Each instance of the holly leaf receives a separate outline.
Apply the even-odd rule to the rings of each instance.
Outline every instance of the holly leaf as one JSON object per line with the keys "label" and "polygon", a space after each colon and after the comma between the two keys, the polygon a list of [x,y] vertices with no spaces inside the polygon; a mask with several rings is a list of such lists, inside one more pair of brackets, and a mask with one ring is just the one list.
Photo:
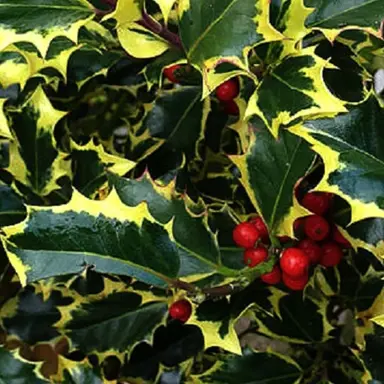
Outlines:
{"label": "holly leaf", "polygon": [[164,20],[165,24],[167,24],[170,13],[177,0],[155,0],[155,1],[158,5],[162,13]]}
{"label": "holly leaf", "polygon": [[35,363],[29,362],[21,358],[18,352],[10,351],[0,345],[0,381],[4,383],[11,384],[43,384],[48,382],[48,380],[42,378],[40,374],[38,373],[39,365]]}
{"label": "holly leaf", "polygon": [[318,302],[308,297],[304,298],[302,294],[298,292],[291,292],[288,294],[283,294],[279,296],[275,296],[274,311],[272,312],[257,307],[252,310],[255,312],[255,320],[259,326],[257,331],[274,339],[301,344],[309,344],[322,342],[330,338],[329,333],[333,328],[329,323],[326,316],[326,306],[329,302],[325,300]]}
{"label": "holly leaf", "polygon": [[[294,188],[298,180],[305,175],[314,160],[314,154],[305,141],[285,130],[280,131],[280,136],[277,140],[272,136],[271,132],[260,124],[259,126],[251,125],[252,134],[249,147],[243,155],[229,156],[241,173],[240,180],[256,210],[263,218],[271,233],[286,234],[293,238],[293,222],[299,216],[304,216],[307,212],[299,205],[294,193]],[[253,124],[258,124],[254,120]]]}
{"label": "holly leaf", "polygon": [[10,187],[6,185],[0,184],[0,227],[14,224],[24,219],[26,215],[26,211],[25,207],[20,198]]}
{"label": "holly leaf", "polygon": [[331,38],[338,34],[341,28],[348,26],[348,28],[357,27],[361,27],[373,31],[377,29],[384,16],[384,10],[380,0],[373,0],[368,2],[364,0],[349,0],[341,2],[335,2],[329,3],[322,0],[306,0],[306,6],[310,7],[313,11],[306,21],[306,27],[314,29],[320,29]]}
{"label": "holly leaf", "polygon": [[30,69],[29,65],[26,60],[21,53],[8,50],[6,51],[0,52],[0,84],[2,88],[6,88],[13,84],[20,84],[22,89],[30,76]]}
{"label": "holly leaf", "polygon": [[384,341],[384,329],[376,324],[373,329],[373,332],[365,336],[365,349],[360,356],[364,363],[366,368],[369,373],[369,379],[376,381],[384,381],[384,371],[382,363],[384,357],[383,353]]}
{"label": "holly leaf", "polygon": [[65,153],[59,152],[56,145],[54,135],[54,128],[57,122],[67,113],[54,109],[40,85],[33,93],[23,106],[17,109],[8,110],[9,119],[14,136],[14,140],[10,142],[10,165],[5,169],[15,177],[16,181],[31,189],[36,194],[42,196],[47,195],[53,191],[60,188],[56,181],[60,178],[70,173],[70,166]]}
{"label": "holly leaf", "polygon": [[151,339],[156,328],[163,323],[168,312],[168,305],[164,296],[161,300],[153,295],[149,298],[132,291],[114,292],[95,300],[85,299],[79,302],[74,302],[72,306],[60,308],[62,316],[61,320],[55,324],[58,329],[69,337],[73,346],[86,354],[96,354],[110,351],[119,352],[129,351],[138,342]]}
{"label": "holly leaf", "polygon": [[141,123],[140,132],[148,131],[152,138],[158,142],[152,151],[158,147],[163,145],[172,150],[184,153],[189,161],[199,156],[198,151],[198,144],[203,140],[206,120],[210,109],[210,103],[209,99],[201,100],[201,88],[193,86],[187,86],[167,91],[162,92],[153,104],[150,110]]}
{"label": "holly leaf", "polygon": [[98,373],[96,373],[92,366],[87,362],[73,362],[59,355],[59,362],[62,367],[65,360],[65,368],[63,372],[63,376],[57,378],[63,382],[70,384],[81,384],[85,383],[90,384],[102,384],[103,382],[101,378]]}
{"label": "holly leaf", "polygon": [[[195,215],[191,212],[188,217],[185,211],[167,218],[166,224],[160,224],[149,211],[149,204],[143,201],[132,207],[124,204],[114,190],[102,201],[89,200],[74,189],[69,203],[51,208],[27,206],[28,215],[25,221],[14,226],[4,228],[3,243],[9,258],[24,286],[28,282],[59,275],[78,273],[87,265],[93,265],[98,272],[131,276],[151,285],[163,287],[171,284],[175,279],[204,274],[218,273],[234,277],[238,274],[234,270],[222,266],[214,234],[209,230],[203,215]],[[199,236],[190,236],[193,229]],[[65,236],[61,231],[66,227]],[[66,226],[69,219],[71,226]]]}
{"label": "holly leaf", "polygon": [[94,12],[90,4],[85,0],[69,0],[64,3],[59,0],[52,0],[48,4],[46,0],[37,0],[33,2],[25,0],[1,0],[0,7],[0,23],[1,27],[0,31],[2,38],[0,45],[0,51],[12,44],[23,41],[29,42],[35,45],[43,57],[45,57],[50,43],[55,37],[64,36],[74,42],[77,41],[78,32],[80,28],[93,18]]}
{"label": "holly leaf", "polygon": [[[142,19],[143,1],[128,0],[126,1],[119,0],[117,2],[115,10],[111,13],[104,17],[103,21],[113,18],[117,23],[116,27],[118,39],[121,45],[129,55],[138,58],[152,58],[160,55],[170,48],[169,43],[158,35],[138,23]],[[159,28],[161,28],[159,23],[152,19],[152,22],[157,23]],[[147,18],[151,18],[149,14]]]}
{"label": "holly leaf", "polygon": [[90,198],[95,198],[101,188],[102,189],[107,183],[107,170],[118,175],[122,176],[135,167],[135,163],[126,159],[109,154],[106,152],[101,144],[95,145],[92,140],[82,146],[77,144],[73,141],[71,141],[71,154],[73,170],[73,186],[84,195]]}
{"label": "holly leaf", "polygon": [[193,377],[197,383],[207,383],[218,384],[222,383],[235,384],[258,383],[285,384],[293,384],[298,382],[301,378],[302,372],[301,368],[289,358],[285,356],[272,353],[262,353],[246,350],[242,356],[229,356],[223,358],[218,362],[206,373],[202,375]]}
{"label": "holly leaf", "polygon": [[235,0],[225,0],[218,3],[210,3],[203,0],[181,0],[178,7],[179,21],[179,31],[186,54],[189,62],[204,72],[214,68],[220,63],[227,61],[247,71],[247,56],[252,47],[263,42],[281,39],[283,37],[269,24],[269,0],[261,0],[256,3],[252,0],[241,1]]}
{"label": "holly leaf", "polygon": [[[384,186],[383,181],[384,169],[383,165],[384,155],[384,142],[382,138],[380,121],[384,116],[384,111],[372,94],[363,103],[349,106],[348,113],[344,113],[334,117],[308,121],[301,125],[297,125],[289,130],[312,144],[312,149],[322,157],[325,165],[325,170],[323,178],[317,186],[315,190],[329,191],[340,196],[351,205],[351,217],[350,224],[368,218],[384,218]],[[354,181],[358,177],[358,184]]]}
{"label": "holly leaf", "polygon": [[315,55],[315,47],[310,47],[286,58],[273,69],[270,73],[266,74],[249,101],[246,113],[246,116],[258,115],[264,122],[271,132],[277,138],[280,126],[288,124],[298,118],[305,118],[316,115],[320,115],[325,116],[346,111],[344,104],[341,100],[332,95],[325,85],[322,74],[324,69],[328,64],[325,60]]}
{"label": "holly leaf", "polygon": [[7,99],[3,98],[0,98],[0,137],[8,139],[12,139],[13,137],[9,127],[8,120],[5,114],[4,105],[6,103]]}
{"label": "holly leaf", "polygon": [[73,52],[68,61],[67,74],[68,72],[68,80],[76,83],[79,89],[92,78],[101,75],[106,76],[110,67],[123,57],[123,52],[115,51],[101,51],[98,49],[82,47]]}

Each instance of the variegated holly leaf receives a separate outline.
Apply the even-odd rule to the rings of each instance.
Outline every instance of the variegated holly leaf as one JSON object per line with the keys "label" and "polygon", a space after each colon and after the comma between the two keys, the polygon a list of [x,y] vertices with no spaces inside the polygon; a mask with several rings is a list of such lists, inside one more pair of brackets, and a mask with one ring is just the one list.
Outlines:
{"label": "variegated holly leaf", "polygon": [[79,362],[66,359],[59,355],[59,369],[63,369],[62,374],[53,378],[57,380],[57,382],[64,382],[70,384],[85,384],[83,383],[92,384],[104,384],[100,374],[87,362]]}
{"label": "variegated holly leaf", "polygon": [[282,35],[269,24],[269,0],[261,0],[256,3],[252,0],[239,1],[235,0],[225,0],[218,3],[212,3],[201,0],[181,0],[178,5],[179,23],[179,31],[189,62],[204,73],[204,81],[209,89],[212,83],[209,77],[209,72],[215,68],[219,63],[227,62],[247,72],[247,56],[252,47],[264,42],[282,39]]}
{"label": "variegated holly leaf", "polygon": [[301,47],[298,43],[304,36],[308,34],[310,30],[305,25],[306,18],[312,13],[311,9],[306,7],[304,0],[283,0],[271,3],[271,22],[274,27],[286,37],[286,39],[268,44],[266,53],[265,50],[265,46],[260,47],[260,49],[265,51],[260,56],[260,50],[257,51],[259,57],[265,65],[275,64],[283,58],[287,56],[298,52]]}
{"label": "variegated holly leaf", "polygon": [[148,133],[152,139],[157,141],[157,145],[151,150],[151,152],[162,144],[173,151],[184,153],[189,161],[199,156],[198,151],[198,144],[203,140],[206,120],[210,109],[210,103],[209,99],[201,100],[201,88],[196,86],[187,86],[183,87],[161,92],[152,105],[148,106],[149,111],[143,119],[135,129],[136,135],[141,134],[146,138]]}
{"label": "variegated holly leaf", "polygon": [[0,382],[10,384],[43,384],[49,381],[45,379],[38,373],[39,369],[39,364],[28,362],[20,356],[18,352],[8,350],[4,347],[0,345]]}
{"label": "variegated holly leaf", "polygon": [[321,30],[332,40],[339,32],[341,28],[348,26],[348,28],[355,27],[361,27],[372,31],[377,30],[384,16],[384,10],[380,0],[364,1],[366,0],[348,0],[341,2],[325,2],[322,0],[306,0],[305,5],[313,10],[306,21],[306,27]]}
{"label": "variegated holly leaf", "polygon": [[67,71],[68,75],[68,81],[75,82],[80,89],[89,79],[101,75],[106,76],[110,67],[120,60],[125,54],[121,51],[102,51],[93,48],[81,47],[74,52],[69,59]]}
{"label": "variegated holly leaf", "polygon": [[122,176],[135,167],[135,163],[126,159],[109,154],[105,151],[101,144],[95,145],[92,140],[82,146],[72,141],[71,144],[71,154],[73,174],[73,184],[75,188],[85,196],[91,198],[95,198],[100,190],[107,185],[107,170],[118,175]]}
{"label": "variegated holly leaf", "polygon": [[282,292],[274,295],[273,305],[274,311],[269,311],[258,307],[254,307],[254,319],[258,325],[258,332],[274,339],[301,344],[309,344],[322,342],[330,339],[329,333],[333,328],[327,318],[327,307],[328,301],[324,299],[318,301],[305,296],[300,292],[290,292],[286,294]]}
{"label": "variegated holly leaf", "polygon": [[[142,18],[143,6],[144,1],[126,0],[118,0],[114,11],[106,16],[105,16],[103,20],[107,20],[112,18],[116,20],[117,35],[121,45],[126,51],[130,55],[137,58],[152,58],[160,55],[170,48],[169,42],[153,32],[139,24]],[[160,32],[162,26],[150,16],[147,15],[151,22],[157,25]]]}
{"label": "variegated holly leaf", "polygon": [[362,30],[347,30],[342,32],[338,35],[336,40],[349,47],[349,49],[355,54],[354,59],[358,64],[366,69],[372,76],[379,68],[383,68],[384,44],[384,40],[373,34]]}
{"label": "variegated holly leaf", "polygon": [[67,38],[63,37],[56,37],[51,42],[44,58],[33,44],[24,42],[16,43],[6,49],[11,50],[22,55],[28,64],[30,75],[30,77],[34,76],[44,69],[51,68],[55,69],[62,77],[66,82],[67,76],[67,68],[69,59],[73,53],[80,49],[81,45],[77,45]]}
{"label": "variegated holly leaf", "polygon": [[312,145],[312,149],[322,157],[325,165],[325,173],[321,181],[317,186],[317,190],[327,191],[337,194],[347,201],[351,207],[351,223],[374,217],[384,218],[384,192],[383,175],[384,143],[382,139],[380,122],[384,116],[384,111],[372,94],[361,104],[349,106],[349,111],[332,118],[326,118],[308,121],[301,125],[294,126],[290,131],[303,138]]}
{"label": "variegated holly leaf", "polygon": [[25,0],[1,0],[0,5],[0,23],[1,27],[0,31],[2,38],[0,45],[0,51],[13,43],[24,41],[29,42],[36,46],[40,53],[45,57],[50,43],[55,37],[64,36],[74,42],[77,42],[78,32],[80,28],[93,18],[94,12],[91,5],[85,0],[69,0],[64,2],[60,0],[52,0],[48,2],[45,0],[36,0],[32,2]]}
{"label": "variegated holly leaf", "polygon": [[[168,212],[161,211],[164,221],[157,220],[157,215],[152,212],[153,206],[140,195],[140,201],[133,206],[124,204],[114,189],[103,201],[89,200],[74,189],[71,200],[68,204],[49,208],[43,207],[27,206],[28,215],[25,221],[17,225],[4,228],[3,242],[10,260],[20,278],[22,284],[41,279],[66,274],[79,273],[86,265],[93,265],[97,272],[132,276],[148,284],[163,287],[173,283],[175,279],[190,278],[191,276],[216,273],[231,277],[237,276],[237,272],[224,266],[221,261],[214,234],[209,230],[205,215],[184,210],[173,215]],[[66,225],[70,220],[71,226]],[[197,235],[191,236],[192,231]]]}
{"label": "variegated holly leaf", "polygon": [[6,88],[13,84],[19,84],[23,88],[26,82],[30,76],[30,68],[28,63],[21,53],[8,50],[6,51],[0,52],[0,85],[2,88]]}
{"label": "variegated holly leaf", "polygon": [[12,139],[12,134],[10,130],[8,120],[5,114],[4,106],[7,100],[6,98],[0,98],[0,138]]}
{"label": "variegated holly leaf", "polygon": [[275,139],[269,130],[265,128],[262,123],[254,121],[250,127],[252,134],[249,147],[244,154],[230,157],[241,173],[240,180],[256,210],[263,218],[271,233],[288,235],[293,238],[293,222],[299,216],[304,216],[307,212],[299,205],[294,193],[294,188],[299,179],[305,175],[314,160],[315,155],[305,141],[285,130],[281,130],[279,139]]}
{"label": "variegated holly leaf", "polygon": [[26,210],[24,205],[19,196],[7,185],[0,183],[0,227],[14,224],[24,219],[26,215]]}
{"label": "variegated holly leaf", "polygon": [[241,349],[239,340],[234,327],[237,319],[236,314],[231,313],[231,307],[228,299],[224,298],[216,300],[207,300],[197,307],[188,321],[188,324],[199,326],[203,332],[204,338],[204,350],[213,347],[219,347],[234,354],[241,355]]}
{"label": "variegated holly leaf", "polygon": [[132,291],[115,292],[95,300],[84,299],[79,302],[75,302],[70,306],[60,308],[62,318],[54,326],[70,338],[72,346],[86,354],[92,353],[119,352],[129,351],[137,343],[145,340],[150,341],[156,328],[165,321],[168,308],[166,297],[159,298],[148,293],[146,297]]}
{"label": "variegated holly leaf", "polygon": [[175,4],[176,4],[177,0],[155,0],[161,10],[165,23],[166,24],[167,24],[170,13]]}
{"label": "variegated holly leaf", "polygon": [[327,116],[346,111],[344,103],[330,93],[325,84],[323,78],[323,69],[328,65],[325,60],[315,55],[315,47],[310,47],[286,58],[264,77],[249,101],[246,116],[259,115],[276,138],[278,135],[279,129],[282,125],[286,125],[298,118],[306,118],[310,116],[319,115]]}
{"label": "variegated holly leaf", "polygon": [[54,109],[40,85],[32,94],[23,106],[17,109],[8,110],[9,119],[15,139],[10,142],[10,165],[6,168],[7,172],[11,173],[17,182],[32,190],[36,194],[40,196],[44,196],[59,188],[57,181],[60,177],[64,176],[70,173],[70,163],[66,158],[66,154],[59,151],[57,148],[54,136],[54,130],[56,123],[67,113]]}
{"label": "variegated holly leaf", "polygon": [[202,375],[198,376],[193,376],[194,382],[200,384],[206,383],[219,384],[223,383],[234,384],[259,383],[284,384],[293,384],[298,383],[302,375],[302,370],[293,360],[288,357],[274,353],[267,353],[255,352],[247,349],[242,356],[230,356],[224,357],[214,364],[212,368]]}
{"label": "variegated holly leaf", "polygon": [[367,370],[367,379],[372,380],[372,382],[382,382],[384,379],[384,371],[382,363],[383,356],[384,338],[384,328],[383,328],[375,324],[370,333],[365,336],[365,347],[360,356]]}

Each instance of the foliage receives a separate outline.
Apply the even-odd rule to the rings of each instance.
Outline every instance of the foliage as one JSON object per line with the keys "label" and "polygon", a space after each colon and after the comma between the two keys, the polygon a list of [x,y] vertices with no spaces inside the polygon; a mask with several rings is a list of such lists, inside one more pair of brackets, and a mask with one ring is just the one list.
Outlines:
{"label": "foliage", "polygon": [[[384,142],[383,135],[384,103],[373,87],[375,71],[384,67],[384,41],[380,27],[384,14],[382,0],[220,0],[0,0],[0,320],[0,381],[8,383],[280,383],[384,383],[383,357],[384,295]],[[282,248],[297,244],[300,234],[294,224],[312,212],[302,204],[303,196],[311,190],[333,195],[332,206],[326,217],[351,244],[336,267],[311,266],[306,289],[295,291],[280,284],[268,285],[258,278],[272,270]],[[250,269],[243,261],[243,252],[231,238],[235,226],[258,215],[265,221],[269,234],[269,259]],[[216,96],[215,90],[229,79],[237,79],[240,91],[229,106]],[[167,309],[180,298],[190,301],[193,312],[186,322],[173,319]],[[174,68],[174,82],[162,72],[168,67]]]}

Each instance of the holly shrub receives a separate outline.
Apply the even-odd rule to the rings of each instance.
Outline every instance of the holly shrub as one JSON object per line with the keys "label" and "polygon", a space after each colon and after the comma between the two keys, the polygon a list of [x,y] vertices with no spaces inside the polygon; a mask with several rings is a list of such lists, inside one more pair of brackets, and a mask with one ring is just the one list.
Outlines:
{"label": "holly shrub", "polygon": [[384,65],[383,0],[0,0],[0,236],[1,240],[0,305],[0,382],[8,384],[63,383],[116,383],[322,384],[384,383],[384,131],[383,72]]}

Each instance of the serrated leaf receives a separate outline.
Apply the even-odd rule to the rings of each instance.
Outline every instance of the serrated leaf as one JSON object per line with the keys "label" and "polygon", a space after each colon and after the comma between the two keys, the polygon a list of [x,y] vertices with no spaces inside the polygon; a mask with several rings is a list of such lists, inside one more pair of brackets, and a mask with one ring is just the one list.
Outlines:
{"label": "serrated leaf", "polygon": [[367,2],[366,0],[349,0],[341,2],[325,2],[322,0],[307,0],[305,5],[313,9],[312,14],[306,19],[306,27],[320,29],[330,36],[337,34],[339,29],[346,26],[365,27],[375,30],[379,27],[380,23],[384,17],[384,10],[380,0],[372,0]]}
{"label": "serrated leaf", "polygon": [[0,98],[0,137],[4,138],[11,139],[13,138],[12,134],[10,130],[7,118],[4,112],[4,104],[6,103],[7,99],[3,98]]}
{"label": "serrated leaf", "polygon": [[201,100],[201,88],[193,86],[186,86],[161,93],[141,123],[140,132],[148,131],[152,138],[158,141],[157,147],[161,145],[165,145],[172,150],[184,153],[189,161],[199,156],[198,151],[198,146],[204,135],[205,125],[209,110],[210,103],[209,99]]}
{"label": "serrated leaf", "polygon": [[252,132],[249,148],[245,154],[230,157],[241,172],[240,180],[254,206],[261,215],[269,229],[272,233],[285,234],[293,237],[293,222],[297,216],[303,216],[306,212],[298,203],[294,194],[294,188],[298,180],[304,176],[310,167],[314,159],[314,154],[305,141],[285,130],[281,130],[279,139],[274,138],[269,130],[261,126],[250,125]]}
{"label": "serrated leaf", "polygon": [[275,304],[276,309],[273,313],[263,309],[255,308],[255,321],[259,324],[258,332],[265,335],[285,341],[301,344],[309,344],[322,342],[330,338],[329,332],[332,328],[326,317],[326,305],[329,302],[324,300],[318,303],[311,299],[303,297],[301,293],[291,291],[289,294],[281,296]]}
{"label": "serrated leaf", "polygon": [[3,52],[0,52],[0,85],[2,88],[6,88],[13,84],[20,84],[22,89],[30,76],[30,69],[28,64],[26,60],[21,53],[12,51],[7,51]]}
{"label": "serrated leaf", "polygon": [[265,57],[260,58],[262,62],[268,65],[273,65],[285,57],[298,52],[301,46],[298,42],[311,31],[305,26],[305,21],[308,15],[312,13],[311,9],[306,7],[304,0],[284,0],[271,4],[271,18],[273,26],[287,38],[284,40],[270,43]]}
{"label": "serrated leaf", "polygon": [[56,37],[51,41],[45,57],[42,57],[40,52],[32,44],[18,43],[9,47],[8,49],[12,50],[22,55],[28,64],[31,77],[37,74],[44,69],[48,68],[52,68],[58,71],[64,80],[65,82],[67,78],[67,68],[68,62],[72,54],[82,47],[81,45],[77,45],[67,38],[63,37]]}
{"label": "serrated leaf", "polygon": [[360,220],[348,226],[348,228],[342,229],[340,230],[346,238],[348,238],[351,244],[356,248],[363,248],[371,252],[375,255],[379,257],[384,254],[384,218],[372,218],[368,219]]}
{"label": "serrated leaf", "polygon": [[[143,196],[145,196],[149,211],[156,220],[164,224],[173,218],[175,231],[174,234],[175,239],[181,243],[190,244],[194,243],[196,239],[200,239],[199,244],[195,244],[196,250],[200,248],[199,253],[212,252],[216,246],[216,236],[212,237],[212,233],[206,232],[207,219],[205,206],[200,202],[196,204],[189,200],[187,196],[182,196],[175,191],[175,182],[174,180],[165,185],[156,184],[147,172],[140,179],[136,180],[122,178],[115,175],[110,175],[109,180],[113,185],[122,201],[129,206],[137,206],[140,202]],[[188,275],[199,274],[205,274],[209,272],[204,264],[197,260],[193,264],[189,265],[185,264],[186,271],[182,272]],[[220,264],[234,270],[240,268],[235,263],[231,264],[229,258],[220,254]]]}
{"label": "serrated leaf", "polygon": [[109,154],[106,152],[101,144],[95,145],[92,140],[83,146],[79,145],[72,141],[71,144],[71,156],[73,163],[73,186],[84,195],[91,198],[95,198],[98,192],[107,182],[107,170],[120,176],[124,175],[129,171],[134,168],[135,163],[129,160]]}
{"label": "serrated leaf", "polygon": [[39,365],[35,363],[29,362],[21,358],[17,352],[13,352],[9,351],[2,346],[0,346],[0,382],[8,384],[43,384],[49,381],[44,379],[38,374]]}
{"label": "serrated leaf", "polygon": [[349,47],[355,56],[354,59],[358,64],[366,69],[373,75],[375,71],[382,67],[382,58],[384,54],[384,40],[373,34],[362,30],[347,30],[340,33],[337,37],[337,41]]}
{"label": "serrated leaf", "polygon": [[69,337],[73,346],[79,349],[86,354],[98,352],[102,353],[112,350],[119,352],[129,351],[139,341],[150,340],[156,328],[164,322],[168,310],[168,306],[166,300],[158,301],[155,298],[150,301],[145,302],[139,293],[131,292],[116,292],[109,295],[98,300],[87,301],[80,304],[75,303],[74,308],[68,307],[64,307],[61,312],[66,314],[56,325],[63,332]]}
{"label": "serrated leaf", "polygon": [[243,356],[231,356],[223,358],[220,362],[216,363],[208,372],[202,375],[194,377],[196,383],[229,384],[264,383],[273,384],[295,384],[299,382],[302,374],[300,367],[287,357],[280,355],[269,353],[260,353],[247,350]]}
{"label": "serrated leaf", "polygon": [[23,106],[16,110],[9,110],[10,125],[14,134],[14,140],[10,142],[10,165],[5,169],[13,175],[16,180],[32,190],[37,195],[44,196],[59,188],[56,180],[70,172],[70,166],[65,154],[58,151],[54,137],[54,128],[56,123],[67,113],[54,109],[51,103],[40,86],[39,86]]}
{"label": "serrated leaf", "polygon": [[327,62],[323,59],[315,55],[313,47],[309,47],[294,55],[287,57],[268,74],[263,79],[260,83],[249,101],[246,116],[258,115],[264,122],[276,138],[277,138],[280,126],[288,124],[298,118],[308,117],[320,114],[324,116],[347,111],[344,104],[341,100],[332,95],[325,85],[322,75],[323,69],[327,66]]}
{"label": "serrated leaf", "polygon": [[170,13],[173,7],[177,0],[155,0],[161,10],[164,20],[165,24],[167,24]]}
{"label": "serrated leaf", "polygon": [[8,186],[0,184],[0,227],[14,224],[24,219],[26,214],[26,209],[19,196]]}
{"label": "serrated leaf", "polygon": [[90,364],[86,362],[76,362],[66,359],[59,355],[59,370],[65,363],[65,367],[62,377],[55,376],[50,378],[54,380],[59,380],[68,384],[102,384],[103,382],[100,376],[96,373],[94,368]]}
{"label": "serrated leaf", "polygon": [[168,42],[148,29],[138,24],[142,17],[143,1],[127,0],[118,0],[114,11],[103,19],[107,20],[111,18],[115,19],[117,23],[117,35],[120,43],[127,53],[136,58],[150,58],[155,57],[165,52],[170,46]]}
{"label": "serrated leaf", "polygon": [[1,34],[2,38],[0,46],[0,51],[14,43],[22,41],[26,41],[35,45],[44,58],[50,43],[55,37],[62,36],[69,38],[72,42],[77,42],[77,37],[79,29],[94,17],[94,13],[92,7],[86,0],[69,0],[64,2],[61,0],[51,0],[48,4],[46,0],[35,0],[32,2],[28,0],[1,0],[0,5],[0,16]]}
{"label": "serrated leaf", "polygon": [[213,347],[218,347],[235,354],[241,355],[241,351],[240,342],[234,328],[236,318],[232,317],[230,311],[230,305],[227,299],[225,298],[216,301],[210,300],[206,301],[198,306],[191,317],[188,321],[188,324],[199,326],[204,336],[204,350]]}
{"label": "serrated leaf", "polygon": [[218,3],[213,3],[202,0],[181,0],[179,4],[179,31],[189,62],[199,68],[202,72],[214,68],[221,62],[228,61],[247,71],[247,55],[252,47],[262,42],[282,39],[282,35],[271,26],[268,19],[269,11],[269,0],[262,0],[257,2],[250,0],[241,1],[237,0],[225,0]]}
{"label": "serrated leaf", "polygon": [[[16,336],[21,340],[31,345],[40,342],[52,340],[60,334],[54,326],[54,325],[61,317],[58,307],[68,305],[73,302],[73,298],[63,296],[62,292],[53,289],[50,285],[45,293],[37,292],[36,288],[32,286],[28,286],[19,292],[17,296],[11,299],[4,304],[0,310],[2,323],[2,326],[8,334]],[[28,316],[28,323],[24,320]]]}
{"label": "serrated leaf", "polygon": [[292,127],[290,131],[304,138],[312,145],[312,149],[322,157],[325,165],[325,174],[315,189],[335,193],[347,201],[351,207],[351,224],[360,220],[377,217],[384,218],[384,186],[383,181],[384,169],[383,165],[384,155],[384,143],[382,139],[380,121],[384,117],[384,113],[373,94],[362,103],[348,108],[350,112],[341,114],[333,118],[326,118],[308,121],[303,124]]}
{"label": "serrated leaf", "polygon": [[384,371],[382,363],[384,357],[383,353],[384,343],[384,329],[376,325],[372,334],[366,335],[365,340],[365,349],[360,355],[367,369],[372,380],[384,381]]}
{"label": "serrated leaf", "polygon": [[[132,276],[148,284],[163,287],[171,284],[174,279],[197,274],[218,272],[230,276],[235,276],[236,272],[222,266],[219,253],[214,236],[204,223],[204,218],[198,217],[185,222],[182,217],[179,226],[175,225],[177,215],[168,219],[166,224],[159,224],[148,211],[147,203],[143,201],[134,207],[124,205],[114,190],[102,201],[89,200],[74,190],[71,201],[64,205],[48,208],[27,206],[28,215],[25,221],[17,225],[4,228],[3,243],[9,258],[23,285],[29,282],[49,277],[81,272],[85,265],[94,265],[97,272]],[[186,223],[195,225],[198,237],[190,238],[191,229]],[[63,226],[66,227],[65,237],[61,234]],[[210,242],[195,241],[205,238]],[[67,226],[68,219],[72,224]]]}
{"label": "serrated leaf", "polygon": [[67,71],[68,75],[68,80],[76,83],[79,89],[90,79],[99,75],[106,76],[110,67],[123,57],[123,53],[115,51],[101,51],[97,49],[85,47],[81,47],[74,52],[69,58]]}

